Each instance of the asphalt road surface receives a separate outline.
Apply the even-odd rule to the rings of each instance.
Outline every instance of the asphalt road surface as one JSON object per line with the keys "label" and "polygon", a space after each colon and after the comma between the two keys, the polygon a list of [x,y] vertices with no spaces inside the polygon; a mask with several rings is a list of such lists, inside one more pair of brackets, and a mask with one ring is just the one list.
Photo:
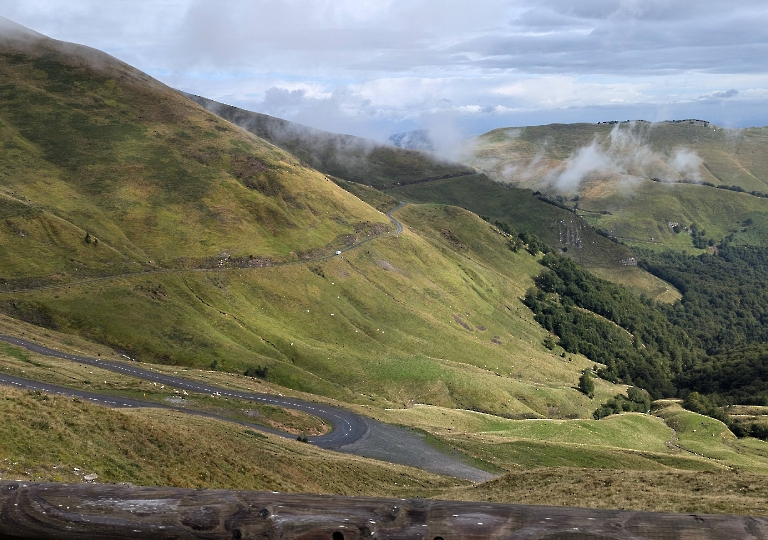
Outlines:
{"label": "asphalt road surface", "polygon": [[403,227],[401,223],[396,219],[392,215],[392,213],[406,206],[407,202],[400,202],[397,206],[389,211],[385,214],[396,227],[396,234],[401,234],[403,231]]}
{"label": "asphalt road surface", "polygon": [[[42,346],[24,339],[12,336],[0,335],[0,340],[46,356],[50,356],[68,360],[181,389],[207,394],[214,394],[254,401],[270,405],[299,410],[321,418],[333,426],[333,430],[327,434],[308,438],[310,443],[325,449],[335,449],[354,443],[367,432],[367,422],[362,416],[336,407],[290,398],[267,394],[245,392],[219,387],[169,375],[129,364],[69,354]],[[83,398],[95,401],[99,398],[104,404],[113,405],[106,400],[132,402],[130,406],[161,407],[157,403],[132,400],[124,400],[113,397],[80,392]],[[49,385],[53,393],[77,395],[74,390]],[[273,432],[291,438],[296,436],[274,430]],[[25,379],[17,379],[17,383]],[[254,424],[253,427],[263,428]]]}
{"label": "asphalt road surface", "polygon": [[[443,474],[478,482],[489,480],[497,476],[467,464],[458,456],[451,456],[440,452],[426,443],[423,437],[409,430],[387,425],[340,408],[276,395],[237,391],[169,375],[129,364],[71,354],[51,349],[15,336],[0,335],[0,340],[46,356],[55,357],[194,392],[232,397],[303,411],[321,418],[333,426],[333,430],[327,434],[308,438],[309,442],[321,448],[334,450],[419,468],[438,474]],[[294,438],[294,435],[238,420],[153,402],[85,392],[31,380],[0,374],[0,383],[17,387],[76,397],[107,406],[124,408],[143,407],[161,408],[235,423],[288,438]]]}

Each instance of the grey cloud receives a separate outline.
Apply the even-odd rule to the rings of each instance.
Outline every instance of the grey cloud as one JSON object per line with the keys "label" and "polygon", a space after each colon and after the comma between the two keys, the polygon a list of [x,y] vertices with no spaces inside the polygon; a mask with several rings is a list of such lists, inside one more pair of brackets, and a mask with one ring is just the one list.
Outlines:
{"label": "grey cloud", "polygon": [[735,89],[731,89],[723,92],[716,92],[712,94],[712,97],[721,98],[729,98],[738,95],[739,91]]}

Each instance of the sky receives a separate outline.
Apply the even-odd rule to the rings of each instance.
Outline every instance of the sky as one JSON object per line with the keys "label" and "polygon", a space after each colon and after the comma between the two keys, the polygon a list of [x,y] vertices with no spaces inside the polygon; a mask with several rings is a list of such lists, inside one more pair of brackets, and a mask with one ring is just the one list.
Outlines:
{"label": "sky", "polygon": [[100,49],[144,71],[171,86],[226,103],[324,129],[384,140],[391,134],[414,129],[428,129],[445,143],[500,127],[636,119],[656,121],[697,117],[727,127],[768,126],[768,3],[763,0],[473,0],[0,0],[0,15],[46,35]]}

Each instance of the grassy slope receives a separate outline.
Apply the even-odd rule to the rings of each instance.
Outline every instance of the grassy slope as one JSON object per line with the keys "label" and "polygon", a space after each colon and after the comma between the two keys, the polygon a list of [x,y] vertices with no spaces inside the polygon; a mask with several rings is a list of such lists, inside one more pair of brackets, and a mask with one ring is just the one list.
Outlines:
{"label": "grassy slope", "polygon": [[[0,264],[7,288],[63,282],[66,287],[5,294],[0,300],[4,311],[28,321],[87,337],[146,360],[240,371],[251,365],[269,365],[271,378],[285,386],[349,400],[378,399],[386,403],[426,402],[517,415],[540,415],[555,407],[561,415],[589,415],[591,405],[572,388],[587,360],[576,357],[569,363],[541,347],[542,332],[518,300],[540,268],[528,254],[512,254],[488,225],[467,212],[444,209],[406,209],[402,217],[415,228],[326,262],[219,272],[183,272],[128,276],[77,285],[78,278],[160,267],[216,266],[217,255],[270,257],[297,262],[298,253],[316,250],[366,222],[387,222],[383,215],[284,152],[214,116],[156,81],[101,53],[40,38],[24,43],[3,41],[0,59],[3,169],[0,184],[7,211],[0,233],[3,258]],[[404,153],[427,167],[417,174],[446,173],[426,158]],[[450,229],[462,245],[452,245],[439,230]],[[418,167],[394,161],[380,171]],[[535,384],[553,386],[546,397],[538,397]],[[86,230],[100,242],[83,242]]]}
{"label": "grassy slope", "polygon": [[461,484],[458,480],[441,477],[413,469],[317,449],[312,446],[212,420],[159,410],[117,411],[67,398],[53,397],[1,388],[0,397],[0,478],[77,482],[86,474],[97,473],[101,482],[128,482],[141,485],[172,485],[184,487],[198,487],[398,496],[426,495],[438,489]]}
{"label": "grassy slope", "polygon": [[[766,496],[765,475],[768,471],[768,444],[753,439],[735,440],[719,422],[681,409],[673,403],[662,404],[654,416],[629,414],[598,420],[510,420],[476,412],[424,405],[401,409],[383,409],[369,405],[352,406],[358,411],[391,422],[427,431],[439,447],[457,449],[506,473],[501,478],[476,487],[409,469],[317,450],[298,443],[260,435],[211,420],[190,419],[162,411],[108,411],[64,398],[49,398],[1,388],[0,413],[14,420],[0,423],[0,478],[79,481],[83,474],[96,472],[102,481],[126,481],[131,483],[399,496],[431,496],[456,499],[687,512],[763,513]],[[137,384],[107,373],[107,383],[93,380],[86,386],[83,370],[71,364],[4,347],[0,354],[3,370],[16,366],[47,373],[47,380],[61,383],[72,377],[68,385],[114,391]],[[14,329],[42,343],[62,349],[113,358],[118,356],[103,346],[2,318],[0,328],[4,333]],[[241,376],[175,368],[178,374],[230,387],[313,397]],[[598,399],[602,399],[616,388],[598,388]],[[97,412],[100,422],[91,420]],[[179,460],[184,453],[185,466]]]}
{"label": "grassy slope", "polygon": [[329,427],[319,418],[300,412],[238,399],[181,392],[176,389],[109,371],[41,355],[0,342],[0,372],[11,375],[89,392],[133,398],[216,415],[278,429],[295,434],[315,435],[327,432]]}
{"label": "grassy slope", "polygon": [[[665,511],[763,514],[767,493],[764,480],[768,465],[766,443],[753,440],[733,442],[726,437],[713,438],[709,432],[698,435],[705,418],[672,408],[659,413],[676,427],[681,450],[665,441],[675,441],[672,430],[653,417],[631,414],[595,422],[506,421],[508,426],[489,433],[478,432],[439,437],[439,445],[460,449],[509,471],[498,479],[477,486],[403,467],[321,450],[297,442],[264,435],[218,422],[159,410],[113,411],[75,400],[0,388],[0,479],[79,482],[85,474],[97,473],[101,482],[127,482],[146,485],[166,485],[405,497],[433,497],[472,500]],[[689,446],[705,456],[697,456],[685,451]]]}
{"label": "grassy slope", "polygon": [[370,185],[378,188],[396,183],[455,174],[465,174],[475,172],[472,168],[458,163],[441,160],[432,154],[394,147],[358,137],[330,133],[259,113],[249,111],[226,105],[198,96],[189,95],[189,97],[214,113],[231,122],[288,151],[317,170],[351,181]]}
{"label": "grassy slope", "polygon": [[[343,235],[354,234],[356,224],[388,222],[382,215],[343,191],[319,173],[301,165],[294,157],[209,113],[176,92],[102,53],[41,38],[31,42],[0,40],[0,206],[3,218],[0,222],[0,276],[7,281],[53,280],[137,270],[149,267],[195,265],[224,253],[237,257],[295,258],[297,253],[331,244]],[[85,244],[86,231],[99,241]]]}
{"label": "grassy slope", "polygon": [[[751,490],[737,496],[723,492],[735,483],[722,475],[703,483],[683,470],[709,467],[696,458],[663,455],[659,445],[668,431],[654,419],[629,417],[610,421],[525,424],[455,408],[476,408],[511,415],[587,416],[596,404],[572,389],[585,358],[562,359],[540,346],[544,334],[517,300],[540,269],[531,256],[508,252],[501,237],[478,218],[455,208],[409,206],[400,213],[407,231],[325,262],[278,268],[139,276],[9,296],[20,314],[69,332],[62,335],[2,317],[4,331],[23,333],[73,349],[111,354],[113,345],[145,358],[206,367],[214,361],[228,370],[261,363],[270,367],[269,384],[221,373],[188,372],[193,376],[245,387],[258,386],[294,394],[303,389],[342,399],[364,413],[434,432],[441,444],[457,446],[513,473],[484,489],[451,491],[457,483],[415,471],[320,451],[291,441],[261,437],[212,421],[150,411],[106,411],[81,403],[2,390],[1,477],[77,481],[76,472],[97,472],[104,481],[402,496],[412,495],[608,505],[648,505],[648,499],[634,499],[626,479],[652,482],[654,473],[670,492],[670,478],[707,488],[709,502],[678,496],[667,507],[751,512],[765,494],[754,486],[763,470],[764,444],[752,440],[723,444],[691,438],[697,452],[713,452],[716,470],[733,459],[747,470],[740,481]],[[292,249],[326,245],[351,228],[349,217],[383,221],[383,217],[278,150],[165,95],[156,110],[145,97],[133,103],[135,87],[153,83],[125,67],[117,77],[109,60],[104,82],[81,68],[6,59],[3,68],[10,79],[0,90],[8,93],[2,118],[3,251],[4,277],[34,279],[55,274],[60,280],[149,266],[148,261],[182,265],[177,256],[211,257],[224,249],[287,257]],[[573,478],[589,476],[589,489],[619,481],[613,471],[541,470],[540,465],[602,466],[644,470],[642,478],[623,470],[621,493],[596,501],[573,489]],[[213,133],[195,131],[195,117],[226,138],[213,179],[201,173],[207,154],[195,165],[182,154]],[[157,136],[147,142],[125,129],[136,105],[145,107]],[[87,86],[74,96],[49,79],[75,81],[77,76],[125,91],[103,97]],[[54,380],[82,376],[71,385],[85,385],[85,375],[52,363],[34,368]],[[69,142],[19,118],[27,111],[62,126]],[[207,231],[173,243],[161,237],[187,226],[197,231]],[[22,369],[19,350],[0,353],[6,369]],[[276,172],[259,185],[261,168],[246,157],[252,154]],[[213,188],[194,202],[184,199],[197,182]],[[252,234],[244,251],[229,234],[234,220],[240,237]],[[180,161],[194,183],[173,184]],[[621,389],[600,382],[597,395],[601,400]],[[256,187],[281,186],[269,195],[242,185],[249,178]],[[140,163],[154,148],[168,149],[163,158]],[[81,242],[86,229],[100,240],[98,247]],[[442,406],[388,409],[422,401]],[[78,154],[65,151],[71,141],[89,149]],[[300,225],[282,234],[283,217]],[[624,442],[637,429],[645,434],[629,445]],[[80,108],[94,114],[84,119],[71,112]],[[225,225],[216,225],[219,217],[238,216]],[[103,344],[85,343],[78,335],[93,337]],[[259,230],[260,223],[273,223],[274,231]],[[242,162],[231,147],[248,152]],[[92,136],[94,126],[112,126]],[[178,125],[191,139],[171,131]],[[172,116],[176,103],[184,114]]]}
{"label": "grassy slope", "polygon": [[211,111],[291,152],[317,169],[341,177],[335,181],[384,212],[396,205],[386,196],[364,189],[364,184],[387,190],[390,195],[410,201],[447,203],[467,208],[478,214],[504,220],[523,230],[534,232],[552,246],[570,248],[572,256],[592,269],[604,270],[603,276],[665,301],[675,300],[676,296],[670,286],[640,270],[623,266],[620,261],[632,256],[628,249],[615,245],[592,231],[585,222],[562,210],[529,197],[530,193],[524,190],[504,189],[488,181],[484,175],[468,175],[450,179],[433,181],[392,189],[400,183],[472,171],[458,164],[441,162],[428,154],[379,145],[359,138],[328,133],[269,116],[225,105],[197,96],[189,96]]}
{"label": "grassy slope", "polygon": [[[613,234],[629,244],[656,249],[673,249],[694,252],[700,251],[693,248],[690,236],[684,233],[676,234],[668,224],[674,221],[686,226],[695,223],[706,232],[707,237],[718,240],[732,233],[736,236],[733,242],[755,245],[764,245],[768,236],[768,200],[741,193],[690,184],[666,184],[647,181],[640,184],[630,195],[612,194],[596,200],[586,200],[579,206],[585,210],[608,209],[612,215],[585,213],[584,218],[597,228],[608,230]],[[749,226],[742,225],[746,219],[753,219]]]}
{"label": "grassy slope", "polygon": [[[579,208],[588,211],[579,213],[595,227],[608,230],[631,245],[693,250],[690,239],[686,234],[675,235],[668,222],[678,222],[685,226],[695,223],[707,231],[707,236],[717,240],[736,231],[736,241],[748,244],[764,244],[768,230],[768,200],[700,185],[670,185],[651,182],[648,178],[659,177],[678,182],[684,178],[664,162],[680,147],[695,151],[703,161],[698,173],[701,180],[715,184],[738,185],[749,191],[768,191],[768,164],[764,150],[768,141],[768,130],[761,128],[729,130],[709,125],[665,122],[640,125],[637,140],[655,153],[641,165],[635,164],[628,170],[629,174],[601,173],[589,176],[576,192],[580,197]],[[594,140],[607,141],[614,126],[586,124],[553,125],[493,130],[477,139],[470,161],[494,178],[533,189],[552,191],[545,179],[547,173],[555,169],[580,148],[587,146]],[[750,217],[754,223],[746,230],[738,225]],[[625,148],[617,154],[618,159],[625,158],[629,151]]]}
{"label": "grassy slope", "polygon": [[679,298],[679,293],[669,284],[634,266],[628,266],[623,263],[635,255],[628,247],[615,243],[596,233],[584,217],[593,215],[576,216],[571,212],[543,202],[532,195],[530,190],[505,187],[483,175],[475,175],[401,187],[387,190],[389,194],[405,200],[420,202],[430,201],[460,206],[487,217],[492,221],[499,219],[512,224],[519,230],[535,233],[550,246],[559,249],[566,249],[568,255],[602,277],[623,285],[637,294],[645,294],[660,301],[671,302]]}
{"label": "grassy slope", "polygon": [[241,372],[249,365],[267,365],[273,380],[284,386],[349,401],[362,401],[386,406],[421,402],[515,415],[589,416],[593,406],[574,389],[580,370],[592,364],[580,356],[560,357],[541,346],[545,334],[519,300],[541,268],[527,252],[513,253],[507,249],[504,238],[486,223],[463,209],[437,206],[408,206],[397,214],[407,228],[401,236],[385,237],[325,262],[270,268],[139,276],[12,295],[20,313],[32,321],[48,320],[51,326],[70,333],[84,335],[145,360],[201,367],[216,363],[219,369]]}
{"label": "grassy slope", "polygon": [[583,221],[569,212],[543,202],[531,195],[531,191],[506,188],[490,180],[484,175],[475,175],[389,189],[387,193],[402,199],[417,202],[433,202],[463,207],[477,214],[489,217],[491,222],[498,219],[512,223],[518,230],[533,232],[553,248],[566,247],[569,255],[588,267],[620,267],[622,260],[632,256],[632,252],[624,246],[616,244],[597,234]]}

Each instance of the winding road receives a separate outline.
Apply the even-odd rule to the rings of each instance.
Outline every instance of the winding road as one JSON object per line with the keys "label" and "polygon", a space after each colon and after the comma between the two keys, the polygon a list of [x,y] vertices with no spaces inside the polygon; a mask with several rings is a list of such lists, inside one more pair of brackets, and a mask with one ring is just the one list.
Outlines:
{"label": "winding road", "polygon": [[[198,382],[135,366],[130,364],[71,354],[46,347],[22,338],[8,335],[0,335],[0,340],[36,353],[83,364],[193,392],[237,398],[302,411],[320,418],[332,425],[334,430],[326,434],[307,438],[308,442],[324,449],[334,450],[415,467],[439,474],[445,474],[474,481],[485,481],[497,476],[465,464],[459,459],[440,452],[426,443],[422,437],[409,430],[388,425],[343,409],[328,405],[275,395],[239,391]],[[0,374],[0,384],[76,397],[106,406],[120,408],[159,408],[226,421],[288,438],[296,436],[263,426],[216,415],[153,402],[81,391],[8,375]]]}
{"label": "winding road", "polygon": [[[336,449],[355,442],[367,432],[367,425],[363,416],[338,408],[326,405],[273,395],[238,391],[197,382],[187,379],[133,366],[129,364],[70,354],[48,348],[27,340],[12,336],[0,335],[0,340],[26,349],[39,354],[68,360],[184,390],[206,394],[212,394],[254,401],[265,404],[299,410],[318,417],[332,425],[334,429],[327,434],[308,438],[311,443],[325,449]],[[159,407],[190,412],[186,409],[160,405],[154,402],[119,398],[78,391],[0,374],[0,379],[18,386],[24,384],[27,388],[38,389],[61,394],[66,394],[113,406],[132,407]],[[293,435],[273,430],[269,431],[286,437],[295,438]],[[253,424],[242,423],[258,429],[266,430],[266,428]],[[204,416],[220,418],[209,414]]]}
{"label": "winding road", "polygon": [[10,290],[0,290],[0,295],[7,295],[35,291],[60,289],[73,286],[101,282],[130,277],[163,274],[172,274],[196,272],[219,272],[231,270],[254,270],[264,268],[275,268],[300,265],[332,259],[340,254],[356,249],[371,241],[395,234],[400,234],[404,231],[402,224],[392,216],[392,213],[406,206],[407,202],[401,202],[385,214],[396,228],[395,233],[384,233],[365,238],[334,253],[297,261],[283,262],[275,262],[267,266],[260,267],[186,268],[162,268],[96,277],[67,282]]}
{"label": "winding road", "polygon": [[[174,376],[124,363],[70,354],[52,349],[15,336],[0,335],[0,340],[36,353],[79,363],[193,392],[237,398],[302,411],[320,418],[333,426],[332,431],[324,435],[308,437],[308,442],[321,448],[339,451],[419,468],[433,473],[444,474],[477,482],[489,480],[497,476],[464,463],[459,456],[446,455],[426,443],[423,436],[406,429],[387,425],[377,421],[337,407],[275,395],[233,390]],[[8,375],[0,374],[0,384],[80,398],[110,407],[125,408],[160,408],[234,423],[287,438],[294,438],[295,435],[239,420],[154,402],[86,392]],[[48,289],[137,275],[198,271],[212,271],[207,269],[188,269],[182,270],[161,269],[118,276],[114,275],[57,285],[40,287],[36,289]],[[395,234],[401,234],[404,226],[391,215],[408,204],[401,202],[385,214],[396,228]],[[345,253],[385,234],[365,239],[340,251]],[[337,255],[322,256],[316,260],[327,260]],[[280,264],[307,264],[308,260],[295,263]]]}

